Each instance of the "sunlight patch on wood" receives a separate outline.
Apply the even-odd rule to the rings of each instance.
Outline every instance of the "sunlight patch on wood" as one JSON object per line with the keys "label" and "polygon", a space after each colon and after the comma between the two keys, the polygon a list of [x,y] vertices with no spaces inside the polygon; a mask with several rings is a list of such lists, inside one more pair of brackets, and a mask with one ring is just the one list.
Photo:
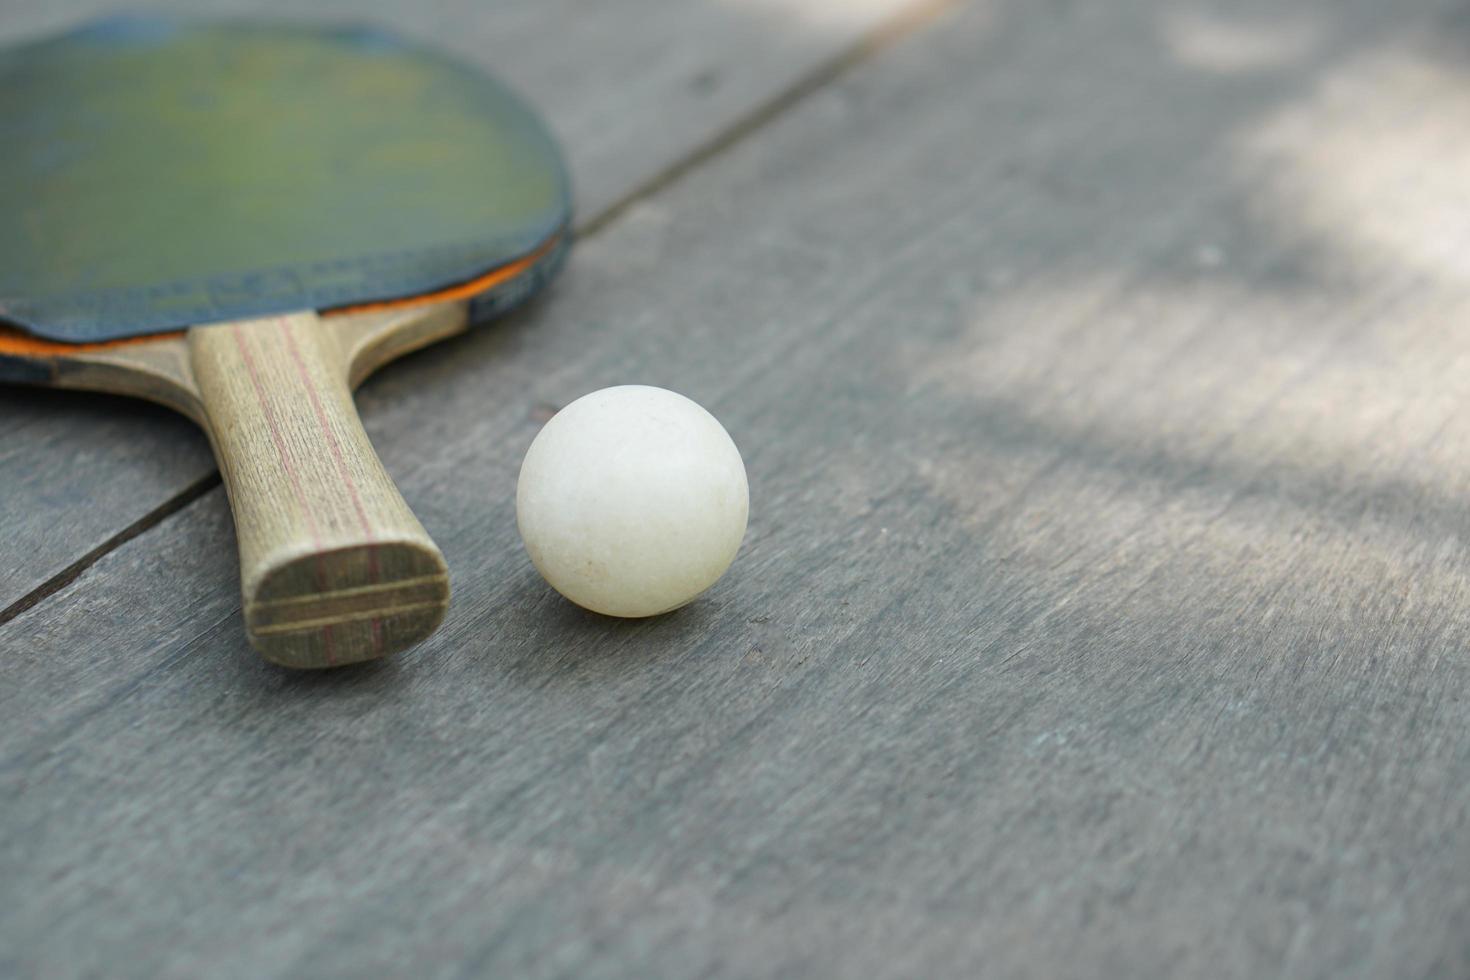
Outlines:
{"label": "sunlight patch on wood", "polygon": [[1222,74],[1230,74],[1265,71],[1285,67],[1312,55],[1320,46],[1324,29],[1321,20],[1299,11],[1273,11],[1267,16],[1229,16],[1194,5],[1163,9],[1159,24],[1162,42],[1176,63],[1188,68]]}
{"label": "sunlight patch on wood", "polygon": [[1343,254],[1366,273],[1388,266],[1403,268],[1441,284],[1470,285],[1470,263],[1465,262],[1470,230],[1464,219],[1470,204],[1470,71],[1427,55],[1421,45],[1403,44],[1365,54],[1327,74],[1306,96],[1288,104],[1238,137],[1235,149],[1240,171],[1259,175],[1256,196],[1262,218],[1302,228],[1325,249]]}
{"label": "sunlight patch on wood", "polygon": [[853,29],[875,26],[895,14],[895,4],[890,0],[727,0],[730,6],[747,9],[758,14],[768,15],[790,25],[808,29],[849,31]]}

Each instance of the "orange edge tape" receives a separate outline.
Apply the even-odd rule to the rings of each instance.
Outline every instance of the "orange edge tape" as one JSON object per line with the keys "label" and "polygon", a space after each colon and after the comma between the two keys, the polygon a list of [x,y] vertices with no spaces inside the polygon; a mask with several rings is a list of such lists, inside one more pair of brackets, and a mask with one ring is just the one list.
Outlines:
{"label": "orange edge tape", "polygon": [[[323,314],[329,316],[420,306],[465,299],[489,290],[524,273],[551,252],[560,240],[558,235],[530,255],[471,280],[436,291],[407,298],[363,303],[334,308]],[[91,343],[66,343],[36,337],[16,328],[0,325],[0,354],[39,357],[56,356],[117,348],[185,337],[185,330]]]}

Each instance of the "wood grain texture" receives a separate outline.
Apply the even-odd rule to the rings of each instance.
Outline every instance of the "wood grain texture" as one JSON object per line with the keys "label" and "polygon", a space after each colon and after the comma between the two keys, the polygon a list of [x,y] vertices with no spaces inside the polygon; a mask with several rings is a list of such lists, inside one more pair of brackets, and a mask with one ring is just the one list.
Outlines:
{"label": "wood grain texture", "polygon": [[[1470,553],[1467,311],[1460,205],[1470,152],[1470,27],[1447,3],[1033,4],[976,4],[881,57],[585,241],[551,298],[509,325],[420,353],[366,386],[360,400],[372,439],[448,557],[459,599],[439,633],[416,652],[383,666],[304,678],[269,669],[242,645],[226,552],[197,545],[229,535],[225,500],[215,492],[106,558],[74,586],[0,630],[0,966],[17,975],[535,976],[1462,977],[1470,973]],[[676,387],[710,407],[747,454],[752,532],[731,573],[708,597],[671,617],[629,624],[583,614],[554,597],[519,551],[511,505],[517,462],[549,410],[594,387],[633,380]]]}
{"label": "wood grain texture", "polygon": [[[407,5],[387,0],[332,0],[305,6],[285,0],[209,0],[189,5],[190,13],[376,22],[486,66],[514,85],[541,110],[561,138],[575,177],[579,215],[593,218],[787,88],[909,4],[906,0],[846,0],[841,4],[800,0],[626,0],[615,5],[565,0],[513,0],[491,4],[452,2]],[[210,485],[214,463],[204,437],[164,411],[115,399],[0,386],[0,547],[0,611],[9,607],[85,554],[162,516],[179,499]],[[0,11],[0,43],[55,30],[119,8],[107,0],[8,0]]]}
{"label": "wood grain texture", "polygon": [[389,655],[419,642],[439,625],[450,601],[444,558],[381,465],[355,411],[349,383],[352,334],[309,313],[193,328],[188,333],[192,374],[231,505],[239,545],[244,624],[251,644],[272,662],[291,667],[333,667]]}

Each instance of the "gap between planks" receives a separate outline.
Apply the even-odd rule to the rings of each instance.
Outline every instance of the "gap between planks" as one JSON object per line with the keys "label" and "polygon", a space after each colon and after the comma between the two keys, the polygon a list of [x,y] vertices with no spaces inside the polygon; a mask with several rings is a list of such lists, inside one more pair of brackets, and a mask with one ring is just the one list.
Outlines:
{"label": "gap between planks", "polygon": [[0,626],[4,625],[68,586],[101,558],[158,525],[220,485],[222,481],[219,472],[215,471],[197,480],[112,536],[0,611]]}

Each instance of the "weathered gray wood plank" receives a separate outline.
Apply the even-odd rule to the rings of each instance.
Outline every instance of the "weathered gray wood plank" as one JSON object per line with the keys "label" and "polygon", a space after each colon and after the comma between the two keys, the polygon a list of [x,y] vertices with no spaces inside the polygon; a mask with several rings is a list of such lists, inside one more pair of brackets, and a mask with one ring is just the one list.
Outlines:
{"label": "weathered gray wood plank", "polygon": [[[445,47],[493,69],[533,98],[562,138],[577,182],[578,209],[583,218],[595,216],[878,27],[913,0],[706,2],[655,0],[601,4],[562,0],[522,0],[493,4],[466,3],[326,2],[307,9],[289,0],[211,0],[190,6],[190,12],[374,21]],[[187,423],[160,409],[99,396],[45,393],[0,386],[0,581],[0,611],[169,500],[208,479],[215,469],[205,439]],[[53,31],[116,7],[106,0],[10,0],[0,12],[0,43]]]}
{"label": "weathered gray wood plank", "polygon": [[[568,976],[1464,977],[1470,969],[1469,429],[1458,423],[1470,384],[1460,221],[1470,145],[1464,23],[1433,2],[1181,7],[1163,0],[1071,5],[982,4],[895,49],[585,242],[552,298],[502,329],[415,357],[367,386],[363,410],[387,464],[448,554],[459,597],[441,634],[419,651],[376,669],[300,678],[264,667],[241,643],[226,507],[216,492],[104,559],[75,586],[0,630],[0,966],[25,974]],[[547,406],[626,380],[676,386],[715,410],[747,453],[753,493],[752,537],[730,576],[703,602],[660,620],[624,624],[576,612],[548,593],[519,551],[511,506],[516,464]]]}

